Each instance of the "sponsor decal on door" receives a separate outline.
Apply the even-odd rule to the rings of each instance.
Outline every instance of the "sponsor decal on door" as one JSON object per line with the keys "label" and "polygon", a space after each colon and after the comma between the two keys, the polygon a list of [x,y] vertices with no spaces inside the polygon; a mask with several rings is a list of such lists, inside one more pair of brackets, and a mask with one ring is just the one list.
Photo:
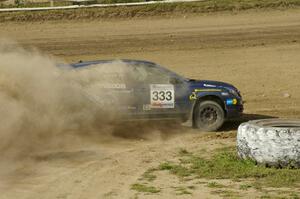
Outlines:
{"label": "sponsor decal on door", "polygon": [[174,85],[170,84],[151,84],[150,87],[150,102],[151,108],[174,108],[175,104],[175,98],[174,89]]}

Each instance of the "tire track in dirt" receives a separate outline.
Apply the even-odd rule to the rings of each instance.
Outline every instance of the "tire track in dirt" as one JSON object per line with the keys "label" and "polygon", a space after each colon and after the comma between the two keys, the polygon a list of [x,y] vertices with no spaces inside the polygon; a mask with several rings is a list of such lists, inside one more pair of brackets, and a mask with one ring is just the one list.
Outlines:
{"label": "tire track in dirt", "polygon": [[201,30],[195,31],[168,33],[140,34],[132,36],[130,35],[114,36],[104,37],[98,36],[86,38],[69,38],[65,41],[64,39],[51,39],[38,41],[36,40],[30,40],[21,43],[27,47],[33,45],[43,51],[58,56],[81,56],[95,54],[105,55],[123,53],[134,53],[142,51],[152,52],[159,51],[197,50],[199,49],[216,48],[227,48],[248,47],[270,45],[286,44],[291,43],[300,42],[300,22],[292,25],[283,25],[267,27],[257,27],[243,28],[237,27],[234,29],[226,29],[210,31]]}

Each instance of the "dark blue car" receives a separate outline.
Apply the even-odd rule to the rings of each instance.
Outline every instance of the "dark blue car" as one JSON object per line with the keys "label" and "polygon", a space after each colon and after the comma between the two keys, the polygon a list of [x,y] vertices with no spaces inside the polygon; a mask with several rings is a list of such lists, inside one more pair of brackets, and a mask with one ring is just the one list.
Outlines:
{"label": "dark blue car", "polygon": [[[103,80],[101,84],[103,88],[113,92],[109,98],[112,99],[117,96],[120,113],[124,120],[166,120],[175,119],[184,122],[191,120],[194,127],[206,131],[216,131],[223,125],[224,121],[241,116],[243,109],[243,103],[239,90],[232,85],[227,83],[214,81],[189,79],[181,76],[171,71],[152,62],[135,60],[122,60],[118,61],[112,60],[105,60],[101,61],[80,62],[70,65],[77,71],[92,67],[98,68],[105,67],[98,71],[105,73],[105,77],[101,74],[98,75],[99,81]],[[112,66],[120,64],[124,67],[111,70]],[[100,98],[106,98],[102,94]],[[118,81],[109,81],[113,79]],[[96,77],[97,73],[93,72]]]}

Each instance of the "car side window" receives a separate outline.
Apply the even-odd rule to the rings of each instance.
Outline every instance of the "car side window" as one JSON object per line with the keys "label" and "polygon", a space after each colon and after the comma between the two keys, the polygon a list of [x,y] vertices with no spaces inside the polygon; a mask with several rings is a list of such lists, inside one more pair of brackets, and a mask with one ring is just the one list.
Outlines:
{"label": "car side window", "polygon": [[169,83],[170,77],[167,73],[159,68],[152,65],[140,64],[138,65],[134,65],[133,68],[133,76],[136,81],[145,83],[154,84],[165,84]]}
{"label": "car side window", "polygon": [[92,65],[88,67],[84,67],[80,69],[74,70],[72,74],[71,74],[81,86],[89,86],[97,84],[98,85],[102,85],[125,84],[126,82],[125,73],[121,71],[122,67],[112,67],[108,68],[109,65],[100,64],[94,66]]}

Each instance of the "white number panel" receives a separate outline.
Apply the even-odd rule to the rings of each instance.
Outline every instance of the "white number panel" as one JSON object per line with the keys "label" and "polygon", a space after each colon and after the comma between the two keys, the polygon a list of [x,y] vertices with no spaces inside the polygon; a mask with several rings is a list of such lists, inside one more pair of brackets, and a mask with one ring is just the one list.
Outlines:
{"label": "white number panel", "polygon": [[171,84],[151,84],[150,87],[150,92],[151,92],[150,96],[151,100],[150,99],[151,108],[174,108],[175,104],[174,86]]}

